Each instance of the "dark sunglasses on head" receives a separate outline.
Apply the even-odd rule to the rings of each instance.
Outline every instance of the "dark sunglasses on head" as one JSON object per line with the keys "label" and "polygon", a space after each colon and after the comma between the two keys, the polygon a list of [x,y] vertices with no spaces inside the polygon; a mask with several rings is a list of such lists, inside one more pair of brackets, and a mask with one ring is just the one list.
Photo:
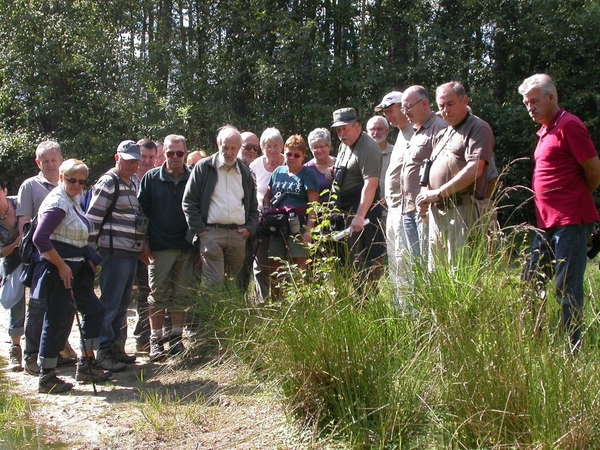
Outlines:
{"label": "dark sunglasses on head", "polygon": [[181,158],[184,156],[185,152],[180,150],[176,151],[168,151],[165,153],[168,158],[172,158],[176,156],[176,157]]}
{"label": "dark sunglasses on head", "polygon": [[79,185],[85,186],[87,182],[87,180],[83,180],[69,177],[67,177],[65,175],[64,180],[71,184],[74,184],[79,183]]}
{"label": "dark sunglasses on head", "polygon": [[249,150],[247,151],[252,150],[258,153],[259,149],[259,146],[250,144],[244,144],[244,149]]}
{"label": "dark sunglasses on head", "polygon": [[291,158],[301,158],[304,156],[301,154],[294,153],[288,152],[285,155],[286,157]]}

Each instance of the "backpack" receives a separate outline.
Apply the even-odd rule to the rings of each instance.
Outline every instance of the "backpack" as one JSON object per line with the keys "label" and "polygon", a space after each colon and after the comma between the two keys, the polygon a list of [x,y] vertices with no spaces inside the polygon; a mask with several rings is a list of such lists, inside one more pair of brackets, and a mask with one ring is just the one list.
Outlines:
{"label": "backpack", "polygon": [[[113,172],[108,172],[103,175],[109,175],[113,180],[115,188],[111,202],[109,206],[106,210],[105,214],[98,230],[98,234],[96,237],[96,244],[97,242],[101,231],[104,226],[110,219],[116,205],[120,192],[119,179],[118,175]],[[92,197],[93,187],[85,193],[81,203],[81,206],[84,211],[87,212]],[[112,234],[110,236],[110,250],[112,254],[113,246]],[[83,207],[85,203],[86,208]]]}
{"label": "backpack", "polygon": [[37,227],[37,216],[31,220],[25,223],[23,227],[21,242],[18,248],[18,253],[20,257],[21,261],[24,265],[28,265],[30,263],[33,256],[37,250],[33,242],[33,236]]}

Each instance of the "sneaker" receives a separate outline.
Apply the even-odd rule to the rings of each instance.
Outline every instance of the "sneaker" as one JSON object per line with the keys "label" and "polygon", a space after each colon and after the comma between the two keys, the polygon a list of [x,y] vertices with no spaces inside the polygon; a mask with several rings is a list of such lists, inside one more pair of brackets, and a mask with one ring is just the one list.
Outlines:
{"label": "sneaker", "polygon": [[182,353],[186,350],[182,342],[182,336],[180,335],[171,335],[169,338],[169,355],[177,355]]}
{"label": "sneaker", "polygon": [[116,360],[113,355],[110,349],[107,348],[98,350],[97,354],[96,363],[99,367],[105,370],[113,372],[113,373],[125,371],[127,367],[127,365],[123,363]]}
{"label": "sneaker", "polygon": [[37,354],[31,354],[33,355],[29,355],[24,358],[25,362],[25,366],[24,367],[26,372],[31,375],[34,376],[39,376],[41,371],[40,372],[40,367],[37,362]]}
{"label": "sneaker", "polygon": [[119,362],[127,364],[131,364],[135,362],[136,360],[136,356],[134,355],[129,355],[126,353],[115,344],[113,344],[110,348],[110,350],[114,359]]}
{"label": "sneaker", "polygon": [[73,387],[73,384],[64,381],[56,376],[55,370],[52,370],[46,374],[40,375],[38,387],[38,393],[58,394],[70,391]]}
{"label": "sneaker", "polygon": [[92,376],[94,382],[99,382],[106,381],[114,374],[110,371],[105,370],[98,366],[95,360],[90,363],[92,364],[88,366],[88,360],[83,358],[78,361],[76,368],[76,373],[75,377],[76,381],[83,383],[88,383],[92,382]]}
{"label": "sneaker", "polygon": [[10,346],[9,355],[9,362],[7,370],[13,372],[19,372],[23,370],[22,363],[22,353],[21,346],[17,344]]}
{"label": "sneaker", "polygon": [[163,339],[152,339],[151,337],[150,344],[149,361],[156,361],[163,360],[166,356],[164,348]]}

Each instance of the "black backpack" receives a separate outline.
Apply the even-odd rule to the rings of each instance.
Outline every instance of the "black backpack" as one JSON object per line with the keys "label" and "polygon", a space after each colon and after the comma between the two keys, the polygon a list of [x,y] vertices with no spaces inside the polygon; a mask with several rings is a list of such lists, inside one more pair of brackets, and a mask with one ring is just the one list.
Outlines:
{"label": "black backpack", "polygon": [[33,242],[33,235],[37,227],[37,216],[31,220],[27,222],[23,225],[22,237],[21,242],[19,246],[18,251],[21,261],[24,265],[28,265],[30,263],[33,256],[37,250]]}

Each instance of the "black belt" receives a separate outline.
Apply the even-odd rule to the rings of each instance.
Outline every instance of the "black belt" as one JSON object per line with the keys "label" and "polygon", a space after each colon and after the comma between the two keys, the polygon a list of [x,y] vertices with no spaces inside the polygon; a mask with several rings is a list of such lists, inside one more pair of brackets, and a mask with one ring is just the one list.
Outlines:
{"label": "black belt", "polygon": [[235,230],[239,229],[242,225],[232,224],[206,224],[207,228],[225,229],[230,230]]}

